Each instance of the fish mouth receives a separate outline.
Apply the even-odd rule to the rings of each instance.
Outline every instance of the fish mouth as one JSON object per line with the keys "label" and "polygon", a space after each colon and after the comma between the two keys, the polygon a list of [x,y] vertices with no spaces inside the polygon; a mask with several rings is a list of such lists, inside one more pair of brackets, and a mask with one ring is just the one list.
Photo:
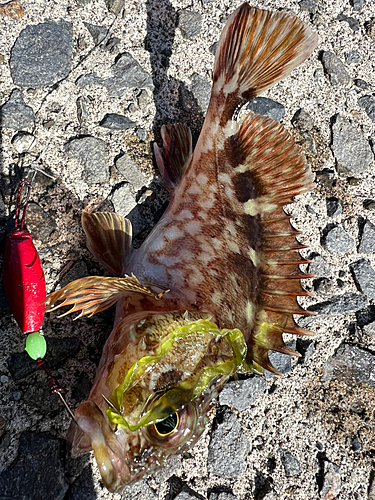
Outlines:
{"label": "fish mouth", "polygon": [[[110,426],[107,418],[93,401],[84,401],[77,409],[75,415],[76,422],[81,433],[76,432],[76,436],[84,433],[83,439],[87,441],[87,437],[89,438],[100,473],[104,484],[108,490],[114,493],[122,491],[125,486],[135,480],[132,476],[129,464],[129,458],[124,446],[117,438]],[[73,455],[80,454],[79,445],[76,440],[75,436],[73,446]]]}

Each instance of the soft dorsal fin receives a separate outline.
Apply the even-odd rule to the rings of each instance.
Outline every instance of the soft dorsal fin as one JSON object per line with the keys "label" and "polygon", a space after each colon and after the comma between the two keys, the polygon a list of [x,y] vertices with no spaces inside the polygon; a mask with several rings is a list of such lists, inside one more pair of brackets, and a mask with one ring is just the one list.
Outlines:
{"label": "soft dorsal fin", "polygon": [[103,266],[108,271],[114,276],[124,276],[125,265],[132,250],[132,226],[130,221],[114,213],[107,213],[101,212],[93,213],[83,212],[82,217],[82,224],[87,240],[87,246],[91,252]]}
{"label": "soft dorsal fin", "polygon": [[298,265],[309,262],[300,257],[299,250],[306,247],[295,240],[299,232],[294,230],[290,223],[290,217],[285,215],[282,206],[293,202],[293,197],[314,188],[313,176],[294,140],[281,124],[267,117],[249,113],[237,126],[237,132],[226,139],[225,150],[230,151],[231,175],[231,184],[236,200],[243,211],[242,220],[245,228],[251,227],[252,221],[257,220],[260,227],[260,243],[257,251],[250,252],[250,259],[259,271],[256,302],[253,306],[251,315],[253,324],[252,333],[248,341],[249,356],[260,366],[271,371],[275,371],[268,359],[268,350],[274,350],[288,354],[292,351],[283,343],[282,332],[305,334],[312,333],[298,327],[293,318],[294,314],[311,314],[300,306],[297,301],[297,296],[312,295],[303,289],[300,279],[313,276],[302,273]]}
{"label": "soft dorsal fin", "polygon": [[192,154],[192,137],[190,128],[182,124],[174,124],[172,125],[164,125],[161,129],[161,134],[163,141],[163,148],[159,148],[155,142],[154,147],[155,158],[160,172],[168,190],[173,191],[179,183],[186,169]]}
{"label": "soft dorsal fin", "polygon": [[91,316],[108,308],[121,298],[130,297],[133,293],[137,293],[151,297],[155,299],[160,299],[163,293],[156,293],[149,288],[142,285],[134,275],[121,278],[117,278],[96,276],[81,278],[70,283],[61,289],[48,295],[45,301],[46,307],[45,312],[50,312],[65,306],[73,305],[72,309],[61,315],[63,316],[80,310],[79,317],[87,315]]}

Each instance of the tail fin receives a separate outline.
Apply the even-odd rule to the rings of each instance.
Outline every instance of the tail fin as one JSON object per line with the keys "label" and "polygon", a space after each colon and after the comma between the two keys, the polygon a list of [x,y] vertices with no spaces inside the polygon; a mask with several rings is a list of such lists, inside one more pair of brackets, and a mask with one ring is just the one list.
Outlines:
{"label": "tail fin", "polygon": [[249,100],[258,95],[285,77],[311,54],[317,44],[317,35],[305,24],[295,16],[282,12],[272,12],[250,7],[248,3],[244,3],[230,16],[222,33],[216,53],[213,81],[213,95],[223,92],[225,96],[231,95],[234,109],[242,99]]}

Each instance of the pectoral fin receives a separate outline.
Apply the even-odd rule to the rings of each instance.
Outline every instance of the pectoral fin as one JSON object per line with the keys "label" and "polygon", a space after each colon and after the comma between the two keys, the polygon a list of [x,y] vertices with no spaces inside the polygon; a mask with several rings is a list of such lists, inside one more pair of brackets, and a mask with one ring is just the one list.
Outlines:
{"label": "pectoral fin", "polygon": [[[76,280],[57,291],[50,294],[45,300],[46,308],[45,312],[50,312],[65,306],[73,305],[72,309],[61,315],[63,316],[77,311],[81,311],[78,317],[87,315],[91,316],[108,308],[115,303],[121,298],[128,297],[133,293],[139,293],[159,300],[164,293],[156,293],[149,288],[142,285],[134,275],[121,278],[117,278],[94,276],[83,278]],[[61,301],[61,304],[56,304]]]}
{"label": "pectoral fin", "polygon": [[87,240],[87,246],[91,252],[103,266],[107,270],[114,276],[123,276],[126,263],[132,250],[132,226],[130,221],[114,213],[106,213],[102,212],[92,213],[83,212],[82,217],[82,224]]}

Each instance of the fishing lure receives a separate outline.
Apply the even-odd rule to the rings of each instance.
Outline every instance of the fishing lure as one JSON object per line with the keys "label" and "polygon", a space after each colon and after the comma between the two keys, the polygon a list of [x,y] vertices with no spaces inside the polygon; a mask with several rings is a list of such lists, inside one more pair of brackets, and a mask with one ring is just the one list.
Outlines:
{"label": "fishing lure", "polygon": [[[40,332],[44,317],[46,290],[45,278],[41,262],[30,233],[24,226],[27,207],[35,173],[31,180],[23,180],[18,186],[14,228],[7,236],[3,264],[3,283],[6,296],[11,311],[23,334],[27,334],[25,350],[36,363],[38,368],[42,368],[46,373],[48,377],[47,381],[51,394],[58,394],[64,405],[73,418],[75,418],[62,395],[67,389],[58,384],[44,358],[47,351],[47,346],[45,338]],[[24,185],[28,188],[21,216],[21,196]]]}

